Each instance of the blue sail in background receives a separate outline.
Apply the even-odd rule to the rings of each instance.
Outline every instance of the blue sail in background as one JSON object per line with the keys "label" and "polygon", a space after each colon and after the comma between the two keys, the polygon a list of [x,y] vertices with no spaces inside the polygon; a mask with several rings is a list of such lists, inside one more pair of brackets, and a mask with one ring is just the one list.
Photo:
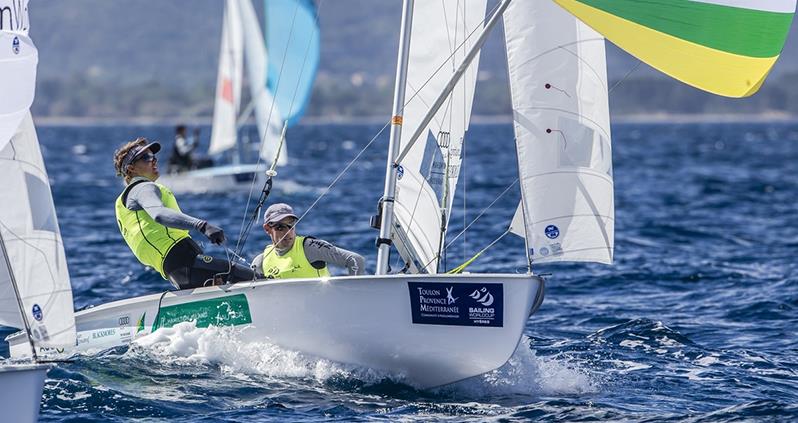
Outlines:
{"label": "blue sail in background", "polygon": [[267,76],[267,86],[273,94],[279,110],[289,126],[294,125],[303,114],[309,100],[319,61],[320,39],[316,10],[312,0],[264,0],[265,20],[265,42],[269,57]]}

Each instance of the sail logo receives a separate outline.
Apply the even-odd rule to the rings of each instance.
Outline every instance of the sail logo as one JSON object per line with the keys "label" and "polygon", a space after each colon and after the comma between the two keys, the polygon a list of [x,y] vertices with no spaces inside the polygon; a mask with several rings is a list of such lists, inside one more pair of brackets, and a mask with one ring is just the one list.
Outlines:
{"label": "sail logo", "polygon": [[493,304],[494,298],[492,294],[484,287],[475,291],[469,296],[473,299],[484,306],[487,307]]}
{"label": "sail logo", "polygon": [[32,314],[35,319],[35,320],[40,321],[43,319],[43,313],[40,306],[38,304],[34,304],[32,308]]}
{"label": "sail logo", "polygon": [[403,166],[399,165],[397,168],[397,179],[400,180],[401,180],[404,174],[404,170]]}
{"label": "sail logo", "polygon": [[560,234],[560,232],[557,226],[553,225],[548,225],[544,230],[545,235],[550,239],[556,239]]}
{"label": "sail logo", "polygon": [[14,36],[12,43],[12,50],[14,53],[15,54],[19,54],[20,52],[20,42],[19,37]]}

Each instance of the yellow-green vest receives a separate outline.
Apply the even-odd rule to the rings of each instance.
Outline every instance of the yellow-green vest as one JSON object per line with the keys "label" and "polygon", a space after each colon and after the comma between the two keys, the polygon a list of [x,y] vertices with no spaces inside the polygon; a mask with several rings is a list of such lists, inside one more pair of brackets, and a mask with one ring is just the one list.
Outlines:
{"label": "yellow-green vest", "polygon": [[330,274],[326,265],[320,269],[314,268],[305,256],[304,247],[305,236],[297,236],[291,249],[280,257],[274,249],[274,245],[270,245],[265,248],[263,255],[262,271],[266,278],[288,279],[289,278],[308,278],[329,277]]}
{"label": "yellow-green vest", "polygon": [[[157,222],[144,210],[134,211],[127,208],[124,203],[123,199],[132,187],[139,182],[135,182],[126,187],[115,203],[116,218],[121,233],[128,246],[140,262],[158,271],[164,279],[168,279],[163,270],[163,261],[171,249],[178,241],[189,237],[189,231],[175,228],[169,228]],[[166,186],[156,183],[160,190],[162,203],[171,210],[181,211],[173,193]]]}

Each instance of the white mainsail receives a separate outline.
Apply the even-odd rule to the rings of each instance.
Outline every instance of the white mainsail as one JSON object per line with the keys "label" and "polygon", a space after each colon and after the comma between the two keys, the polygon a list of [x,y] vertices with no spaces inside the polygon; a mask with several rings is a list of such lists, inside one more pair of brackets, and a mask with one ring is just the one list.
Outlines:
{"label": "white mainsail", "polygon": [[237,144],[237,121],[240,108],[243,72],[243,38],[238,0],[227,0],[225,3],[221,45],[219,59],[211,138],[208,154],[217,154],[232,148]]}
{"label": "white mainsail", "polygon": [[[253,6],[250,0],[239,0],[241,19],[243,27],[245,60],[251,97],[254,104],[254,111],[258,129],[261,146],[260,156],[268,163],[275,159],[279,147],[283,121],[282,115],[266,85],[268,62],[264,38]],[[279,165],[285,165],[287,156],[285,146],[283,146],[278,161]]]}
{"label": "white mainsail", "polygon": [[530,257],[535,263],[559,261],[590,261],[608,264],[612,262],[614,242],[614,210],[611,147],[604,38],[552,2],[528,1],[514,1],[504,15],[508,62],[522,197],[521,206],[511,228],[516,234],[526,237]]}
{"label": "white mainsail", "polygon": [[29,108],[34,97],[38,53],[34,44],[28,36],[27,0],[13,3],[13,13],[0,34],[0,80],[4,81],[2,99],[0,103],[0,181],[4,182],[0,190],[0,254],[0,324],[18,328],[30,328],[31,341],[35,347],[56,348],[75,347],[75,325],[71,289],[65,256],[47,176]]}
{"label": "white mainsail", "polygon": [[[425,132],[403,160],[398,180],[395,208],[396,224],[393,238],[398,250],[413,273],[437,273],[444,233],[441,228],[447,226],[459,174],[463,140],[469,123],[476,81],[479,57],[476,57],[445,103],[428,125]],[[464,2],[454,0],[417,2],[414,9],[408,69],[406,102],[401,143],[403,149],[431,106],[464,58],[477,37],[468,37],[473,32],[479,33],[485,15],[486,0]]]}

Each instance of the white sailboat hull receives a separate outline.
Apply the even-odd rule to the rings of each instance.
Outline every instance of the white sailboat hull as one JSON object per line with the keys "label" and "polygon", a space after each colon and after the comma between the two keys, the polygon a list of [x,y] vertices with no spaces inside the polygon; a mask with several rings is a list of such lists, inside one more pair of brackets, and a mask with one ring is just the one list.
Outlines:
{"label": "white sailboat hull", "polygon": [[165,174],[159,177],[158,182],[167,186],[176,194],[221,193],[231,191],[242,191],[249,190],[253,185],[253,178],[255,178],[254,189],[260,190],[266,178],[265,173],[268,168],[265,164],[249,164],[245,165],[229,165],[204,168],[177,173]]}
{"label": "white sailboat hull", "polygon": [[22,364],[18,365],[0,365],[0,389],[3,393],[0,397],[0,410],[2,410],[3,421],[24,423],[38,421],[39,412],[46,373],[53,366],[45,364]]}
{"label": "white sailboat hull", "polygon": [[[385,371],[407,383],[422,388],[444,385],[493,370],[503,365],[515,350],[529,316],[543,301],[544,279],[530,275],[393,275],[379,276],[337,277],[326,279],[269,280],[156,294],[110,303],[76,313],[79,351],[99,350],[127,344],[132,340],[158,329],[186,321],[197,320],[197,326],[247,326],[242,332],[247,341],[267,341],[285,348],[333,361]],[[25,354],[24,336],[10,340],[12,355]]]}

